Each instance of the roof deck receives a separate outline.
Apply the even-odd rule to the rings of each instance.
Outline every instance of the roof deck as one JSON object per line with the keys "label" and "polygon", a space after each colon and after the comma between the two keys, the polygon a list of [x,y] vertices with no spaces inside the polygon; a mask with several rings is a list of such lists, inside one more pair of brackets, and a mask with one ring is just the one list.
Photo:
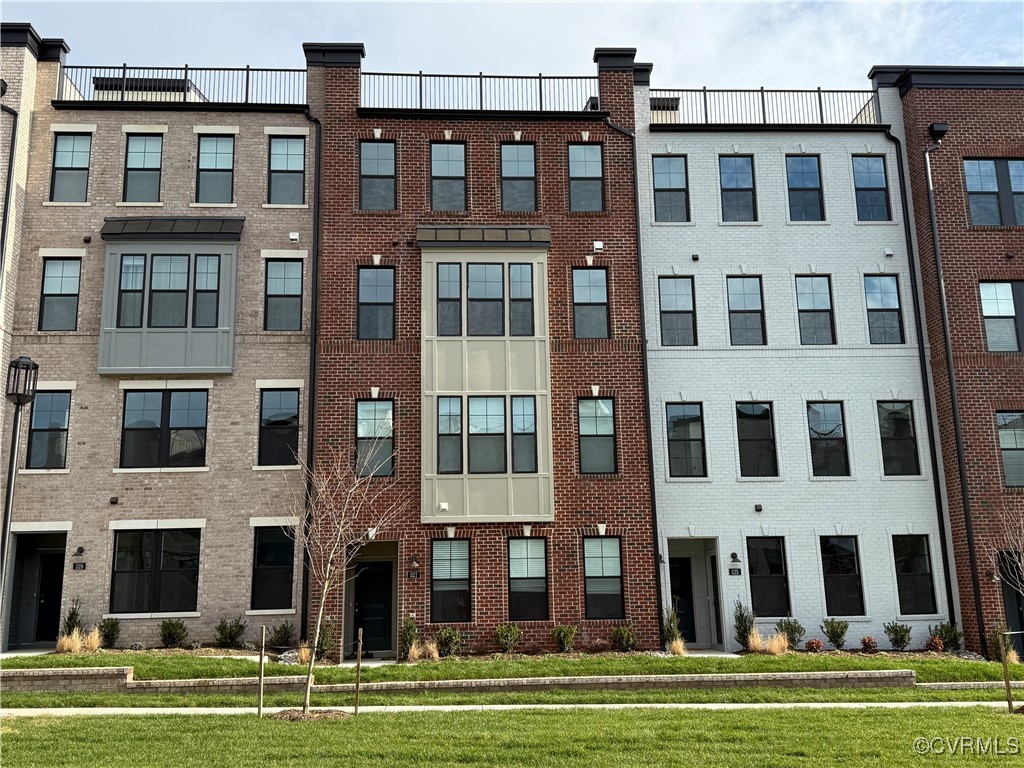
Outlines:
{"label": "roof deck", "polygon": [[710,125],[717,126],[729,125],[844,126],[877,126],[882,124],[876,90],[764,90],[654,89],[650,91],[651,125],[694,126]]}

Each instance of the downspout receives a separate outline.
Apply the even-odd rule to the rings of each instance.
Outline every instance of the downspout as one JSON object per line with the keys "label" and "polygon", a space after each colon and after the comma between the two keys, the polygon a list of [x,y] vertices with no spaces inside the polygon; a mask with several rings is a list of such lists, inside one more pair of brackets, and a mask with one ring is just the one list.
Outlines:
{"label": "downspout", "polygon": [[953,596],[952,578],[943,509],[942,482],[940,476],[935,421],[933,417],[934,406],[929,385],[929,371],[924,339],[924,325],[918,290],[919,281],[914,253],[906,182],[903,161],[903,151],[900,139],[892,134],[891,127],[885,129],[885,135],[895,144],[902,213],[908,258],[915,329],[918,341],[918,355],[923,388],[924,415],[928,428],[930,461],[932,465],[933,483],[937,506],[940,545],[949,619],[952,624],[956,624],[956,608]]}
{"label": "downspout", "polygon": [[987,655],[987,644],[984,628],[972,516],[971,512],[963,437],[949,322],[947,298],[940,247],[930,159],[930,153],[942,146],[940,138],[936,143],[924,151],[929,210],[937,277],[939,287],[941,315],[944,337],[947,372],[949,383],[959,475],[969,558],[980,646],[983,655]]}
{"label": "downspout", "polygon": [[645,404],[644,415],[648,457],[648,465],[653,545],[653,561],[658,613],[659,644],[664,632],[664,618],[662,608],[662,587],[660,567],[661,559],[656,502],[655,479],[653,463],[653,442],[652,431],[647,331],[640,223],[638,163],[638,151],[636,134],[614,123],[609,117],[604,121],[612,129],[630,138],[633,146],[634,216],[635,216],[639,301],[641,316],[641,336],[643,363],[643,384]]}
{"label": "downspout", "polygon": [[[16,147],[19,113],[6,105],[0,105],[0,110],[11,115],[13,120],[8,161],[4,203],[2,215],[2,224],[0,230],[0,293],[2,293],[4,280],[6,261],[6,250],[13,178],[16,155]],[[7,82],[3,83],[1,96],[7,93]]]}

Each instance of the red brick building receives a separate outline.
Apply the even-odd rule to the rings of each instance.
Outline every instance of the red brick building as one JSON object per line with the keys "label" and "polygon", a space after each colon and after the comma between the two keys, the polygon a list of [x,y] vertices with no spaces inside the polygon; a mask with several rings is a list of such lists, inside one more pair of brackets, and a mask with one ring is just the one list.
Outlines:
{"label": "red brick building", "polygon": [[[994,623],[1005,620],[1012,629],[1024,629],[1024,598],[1001,579],[992,551],[1008,521],[1024,517],[1024,68],[936,67],[875,67],[870,75],[878,88],[899,88],[919,251],[922,283],[962,621],[968,647],[979,651]],[[938,249],[933,234],[925,153],[929,157]]]}
{"label": "red brick building", "polygon": [[395,477],[394,492],[408,501],[401,518],[365,547],[344,592],[333,597],[329,613],[340,628],[344,654],[350,654],[356,629],[362,626],[367,648],[381,656],[395,651],[399,624],[411,616],[428,639],[442,626],[456,627],[473,650],[493,650],[496,624],[512,621],[524,630],[525,647],[550,648],[554,625],[578,625],[578,647],[607,646],[614,625],[632,623],[642,648],[658,644],[658,606],[644,388],[642,306],[639,286],[634,179],[633,49],[597,49],[597,77],[568,78],[387,75],[361,72],[362,44],[306,44],[311,112],[322,122],[321,237],[317,304],[316,442],[320,453],[328,445],[355,450],[357,465],[372,465],[394,445],[394,460],[376,468]]}

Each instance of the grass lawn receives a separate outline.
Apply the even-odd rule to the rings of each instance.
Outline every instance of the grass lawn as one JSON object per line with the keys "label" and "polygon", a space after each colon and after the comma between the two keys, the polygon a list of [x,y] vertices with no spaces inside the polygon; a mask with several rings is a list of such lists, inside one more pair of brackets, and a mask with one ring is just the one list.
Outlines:
{"label": "grass lawn", "polygon": [[[5,719],[1,723],[4,768],[96,765],[107,767],[163,766],[192,767],[255,765],[291,766],[330,765],[399,765],[566,766],[712,765],[717,767],[870,765],[886,768],[920,765],[921,759],[912,748],[915,737],[954,739],[960,735],[1006,739],[1020,734],[1020,719],[988,708],[963,709],[746,711],[732,712],[684,711],[506,712],[367,714],[341,721],[291,722],[259,720],[252,716],[204,716],[198,715]],[[991,754],[935,758],[943,764],[1007,765],[1011,757]]]}

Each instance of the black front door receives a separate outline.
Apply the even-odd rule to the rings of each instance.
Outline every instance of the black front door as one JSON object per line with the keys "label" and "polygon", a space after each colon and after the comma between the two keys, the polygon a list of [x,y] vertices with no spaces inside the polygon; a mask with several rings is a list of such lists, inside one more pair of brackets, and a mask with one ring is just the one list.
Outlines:
{"label": "black front door", "polygon": [[709,568],[711,576],[711,581],[712,591],[709,597],[712,603],[714,616],[716,637],[711,641],[724,645],[722,625],[721,607],[719,601],[719,576],[717,566],[717,555],[711,555],[709,559]]}
{"label": "black front door", "polygon": [[686,642],[696,642],[692,582],[691,557],[670,557],[669,565],[670,571],[670,577],[671,599],[679,618],[679,630]]}
{"label": "black front door", "polygon": [[[1008,583],[1005,577],[1002,581],[1002,587],[1007,627],[1009,631],[1024,631],[1024,597]],[[1019,655],[1024,655],[1024,635],[1012,635],[1012,640]]]}
{"label": "black front door", "polygon": [[59,632],[64,562],[64,552],[42,552],[38,555],[40,559],[40,577],[37,603],[35,641],[55,641]]}
{"label": "black front door", "polygon": [[389,561],[384,562],[362,562],[355,565],[356,574],[354,589],[354,622],[353,651],[355,647],[359,628],[363,630],[363,651],[392,650],[392,638],[393,604],[392,598],[393,578],[393,563]]}

